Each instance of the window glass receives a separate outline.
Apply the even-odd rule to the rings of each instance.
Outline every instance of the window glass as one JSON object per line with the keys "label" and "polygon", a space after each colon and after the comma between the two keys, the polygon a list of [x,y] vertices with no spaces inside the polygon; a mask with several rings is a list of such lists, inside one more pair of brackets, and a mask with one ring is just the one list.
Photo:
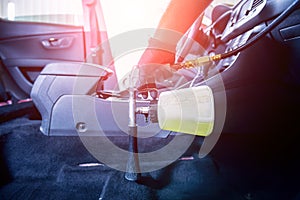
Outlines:
{"label": "window glass", "polygon": [[81,0],[1,0],[0,14],[2,18],[7,19],[13,21],[18,21],[39,22],[48,23],[63,24],[79,26],[83,25],[82,9],[82,5]]}
{"label": "window glass", "polygon": [[[124,33],[138,29],[149,28],[153,28],[153,32],[157,26],[161,17],[170,1],[171,0],[100,0],[101,3],[105,22],[108,35],[109,38],[113,38],[120,35],[121,37]],[[114,65],[118,79],[121,83],[124,77],[129,73],[133,66],[137,64],[139,59],[143,52],[143,50],[131,49],[123,55],[119,57],[115,57]],[[119,45],[112,45],[111,48],[112,52],[118,52]],[[146,46],[149,40],[145,39],[145,44]],[[120,89],[126,89],[121,86],[119,84]],[[154,33],[149,32],[149,37]]]}

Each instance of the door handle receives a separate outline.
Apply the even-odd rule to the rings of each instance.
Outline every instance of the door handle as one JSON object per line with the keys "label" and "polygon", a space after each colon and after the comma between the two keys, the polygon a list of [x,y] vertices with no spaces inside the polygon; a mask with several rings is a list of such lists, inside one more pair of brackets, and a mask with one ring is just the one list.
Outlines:
{"label": "door handle", "polygon": [[64,49],[68,48],[72,45],[73,41],[74,38],[72,37],[66,37],[58,38],[52,37],[41,41],[42,44],[44,48],[49,49]]}
{"label": "door handle", "polygon": [[53,38],[49,38],[48,41],[50,44],[50,45],[56,47],[54,46],[59,46],[60,44],[60,40],[57,38],[51,37]]}

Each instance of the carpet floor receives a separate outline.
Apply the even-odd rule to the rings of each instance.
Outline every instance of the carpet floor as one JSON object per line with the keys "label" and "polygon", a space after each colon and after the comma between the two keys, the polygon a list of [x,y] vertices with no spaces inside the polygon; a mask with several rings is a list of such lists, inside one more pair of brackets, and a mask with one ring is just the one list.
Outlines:
{"label": "carpet floor", "polygon": [[[245,136],[223,135],[210,155],[201,159],[191,152],[193,159],[180,159],[163,169],[143,174],[140,180],[136,182],[127,181],[124,177],[124,173],[108,167],[93,157],[87,150],[78,137],[47,137],[39,132],[40,120],[32,120],[25,116],[0,123],[0,169],[1,173],[0,186],[0,199],[6,200],[13,199],[44,199],[91,199],[112,200],[116,199],[161,200],[234,199],[254,200],[259,199],[300,199],[300,168],[297,141],[293,140],[284,141],[276,139],[269,140],[258,135]],[[95,163],[92,165],[79,165],[86,163]]]}

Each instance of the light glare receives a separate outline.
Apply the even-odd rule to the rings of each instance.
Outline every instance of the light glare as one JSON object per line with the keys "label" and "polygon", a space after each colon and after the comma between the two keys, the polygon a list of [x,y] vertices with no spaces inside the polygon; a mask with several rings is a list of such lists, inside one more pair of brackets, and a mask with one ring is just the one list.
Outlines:
{"label": "light glare", "polygon": [[15,19],[15,3],[11,2],[9,2],[7,6],[8,20],[12,20],[13,22]]}

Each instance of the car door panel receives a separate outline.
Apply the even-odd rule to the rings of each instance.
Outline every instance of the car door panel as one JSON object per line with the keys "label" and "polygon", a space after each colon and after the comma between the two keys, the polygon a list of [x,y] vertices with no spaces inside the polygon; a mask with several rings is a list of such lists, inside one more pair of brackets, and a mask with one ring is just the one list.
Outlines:
{"label": "car door panel", "polygon": [[80,62],[85,61],[85,53],[83,28],[78,26],[74,26],[53,24],[24,22],[17,22],[2,20],[0,20],[0,25],[1,29],[0,36],[0,54],[3,66],[8,72],[14,81],[26,94],[30,94],[32,85],[35,79],[46,64],[53,62],[61,62],[65,61]]}

